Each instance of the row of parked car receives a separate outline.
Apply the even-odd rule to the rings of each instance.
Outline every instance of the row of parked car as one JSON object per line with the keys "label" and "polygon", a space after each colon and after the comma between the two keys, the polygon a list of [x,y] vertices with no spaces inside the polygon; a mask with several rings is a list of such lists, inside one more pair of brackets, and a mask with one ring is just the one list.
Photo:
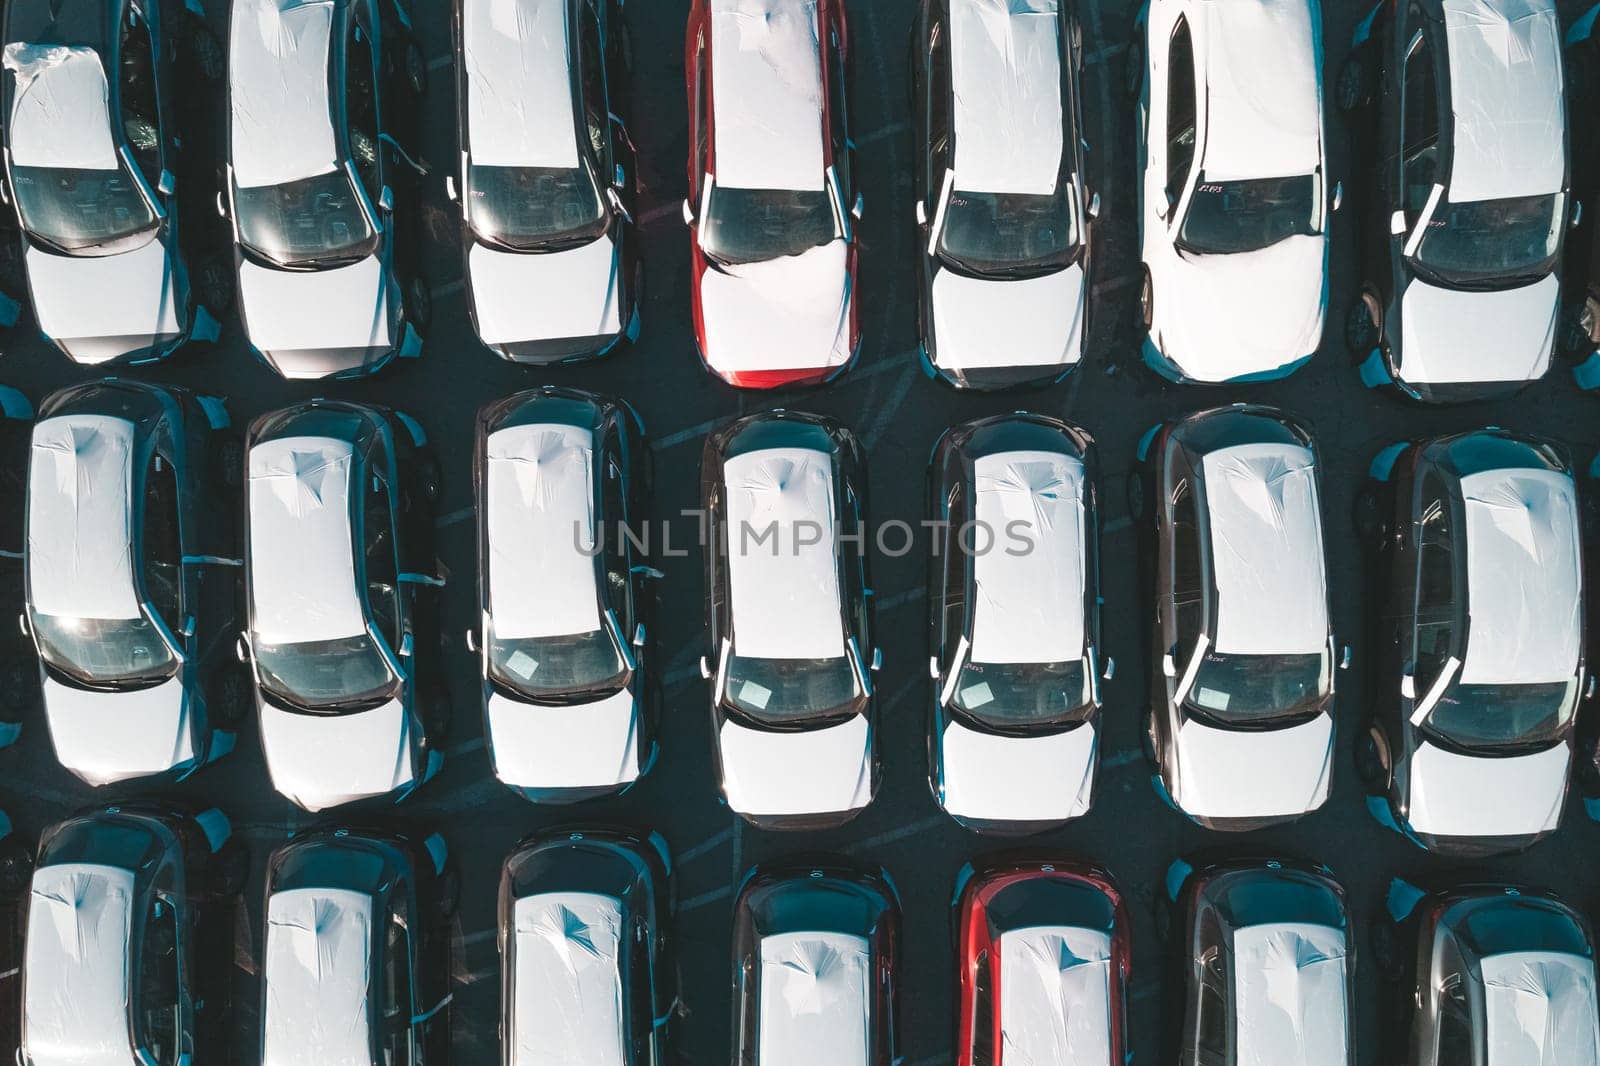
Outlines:
{"label": "row of parked car", "polygon": [[[80,363],[147,362],[217,334],[217,318],[235,293],[252,350],[286,378],[349,377],[419,353],[433,312],[418,260],[423,165],[414,148],[429,64],[402,0],[231,0],[225,56],[190,0],[14,0],[4,17],[5,195],[16,209],[35,316],[43,332]],[[1346,338],[1368,384],[1392,383],[1416,399],[1448,402],[1505,393],[1544,375],[1557,344],[1588,356],[1579,380],[1600,379],[1600,296],[1586,293],[1588,244],[1577,241],[1566,316],[1560,274],[1567,229],[1582,219],[1575,188],[1600,187],[1595,146],[1567,131],[1587,129],[1588,94],[1569,92],[1554,0],[1419,0],[1376,6],[1358,28],[1335,91],[1356,135],[1363,286],[1343,299]],[[1216,6],[1199,0],[1149,0],[1139,13],[1126,71],[1137,109],[1137,189],[1146,362],[1173,381],[1244,382],[1288,375],[1318,350],[1329,310],[1328,243],[1344,187],[1330,172],[1324,118],[1321,16],[1316,0]],[[910,66],[921,349],[927,370],[963,388],[994,388],[1058,380],[1082,359],[1092,308],[1092,232],[1102,204],[1083,115],[1082,33],[1073,0],[922,0],[912,29]],[[701,360],[729,384],[756,389],[826,381],[846,369],[861,347],[856,230],[865,209],[854,175],[846,17],[841,0],[695,0],[685,33],[693,315]],[[638,334],[642,274],[634,216],[638,164],[628,125],[630,46],[620,0],[455,0],[454,46],[459,162],[444,178],[459,211],[469,312],[480,341],[511,360],[545,364],[591,358]],[[205,79],[225,82],[227,136],[215,206],[227,224],[232,262],[217,252],[191,270],[181,237],[216,222],[180,221],[180,208],[209,207],[214,179],[181,128],[179,99]],[[1592,10],[1567,35],[1568,61],[1585,76],[1598,67]]]}
{"label": "row of parked car", "polygon": [[[0,896],[0,1048],[26,1066],[128,1060],[157,1064],[226,1056],[231,1045],[232,919],[248,863],[222,814],[133,805],[82,812],[46,830],[36,856],[9,839]],[[440,836],[417,840],[389,832],[323,828],[302,832],[269,856],[260,931],[260,1061],[266,1066],[291,1063],[444,1062],[449,1047],[449,918],[460,889]],[[597,1064],[662,1061],[679,1003],[672,935],[672,859],[663,838],[610,827],[545,831],[521,842],[501,866],[497,914],[501,1060]],[[1158,930],[1172,943],[1171,1015],[1181,1064],[1355,1064],[1356,941],[1344,890],[1327,869],[1281,859],[1173,865]],[[1398,1007],[1391,1060],[1422,1066],[1573,1064],[1600,1061],[1594,939],[1588,919],[1551,894],[1508,885],[1463,885],[1428,894],[1398,882],[1390,891],[1389,919],[1372,927],[1373,965]],[[1126,1062],[1133,937],[1127,903],[1106,870],[1070,860],[1007,855],[962,868],[953,895],[957,963],[956,1064]],[[899,897],[887,873],[832,857],[759,866],[741,884],[733,909],[733,1063],[889,1066],[897,1061],[895,988],[901,948]]]}

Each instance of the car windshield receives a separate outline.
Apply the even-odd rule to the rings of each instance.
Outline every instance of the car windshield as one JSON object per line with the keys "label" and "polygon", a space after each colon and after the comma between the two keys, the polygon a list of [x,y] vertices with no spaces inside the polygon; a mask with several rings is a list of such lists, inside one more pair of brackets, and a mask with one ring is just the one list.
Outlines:
{"label": "car windshield", "polygon": [[804,191],[731,188],[712,184],[706,197],[705,215],[699,229],[699,244],[704,253],[717,263],[729,266],[767,261],[800,254],[812,248],[826,245],[840,236],[831,198],[826,189]]}
{"label": "car windshield", "polygon": [[489,650],[489,669],[493,680],[533,699],[560,699],[580,696],[594,698],[614,693],[628,681],[629,669],[608,629],[602,628],[585,633],[541,638],[504,639],[492,635]]}
{"label": "car windshield", "polygon": [[947,201],[938,247],[940,254],[959,268],[975,273],[1008,276],[1034,275],[1066,267],[1076,254],[1078,241],[1071,183],[1059,182],[1054,194],[1038,195],[952,191]]}
{"label": "car windshield", "polygon": [[81,684],[125,688],[135,688],[167,678],[175,671],[177,662],[169,646],[155,627],[144,616],[128,619],[97,619],[30,612],[30,623],[42,657],[47,665]]}
{"label": "car windshield", "polygon": [[397,681],[381,651],[368,635],[360,634],[352,637],[324,641],[276,644],[257,639],[254,647],[255,659],[262,687],[270,694],[289,705],[310,710],[356,710],[383,700],[391,694]]}
{"label": "car windshield", "polygon": [[376,234],[361,205],[358,193],[346,170],[336,170],[326,174],[276,185],[235,189],[235,208],[241,243],[256,255],[282,265],[333,265],[338,262],[361,258],[375,250]]}
{"label": "car windshield", "polygon": [[1441,202],[1428,220],[1415,251],[1414,262],[1446,281],[1466,286],[1541,277],[1551,272],[1561,248],[1564,197],[1560,193],[1494,200],[1458,203]]}
{"label": "car windshield", "polygon": [[469,169],[468,218],[474,232],[485,241],[518,250],[543,249],[592,241],[603,233],[609,218],[588,168],[482,166],[474,163]]}
{"label": "car windshield", "polygon": [[1575,679],[1565,682],[1534,684],[1455,684],[1448,688],[1430,713],[1427,722],[1429,729],[1450,743],[1469,748],[1519,747],[1553,742],[1558,739],[1571,719],[1576,707],[1577,683]]}
{"label": "car windshield", "polygon": [[1315,175],[1232,181],[1211,181],[1201,173],[1191,198],[1179,237],[1179,244],[1188,251],[1203,254],[1243,253],[1264,249],[1295,235],[1316,235],[1318,230]]}
{"label": "car windshield", "polygon": [[154,231],[158,220],[138,183],[124,163],[114,170],[99,170],[13,165],[12,186],[22,223],[30,235],[66,253],[81,252],[122,241],[139,234]]}
{"label": "car windshield", "polygon": [[1228,725],[1264,724],[1303,715],[1314,702],[1327,695],[1331,683],[1325,653],[1270,655],[1223,654],[1207,647],[1186,699],[1187,706],[1201,716]]}
{"label": "car windshield", "polygon": [[845,656],[822,659],[767,659],[735,655],[728,658],[724,689],[728,702],[735,708],[759,720],[781,723],[823,719],[841,716],[856,710],[864,695],[849,658]]}
{"label": "car windshield", "polygon": [[1092,707],[1092,690],[1084,660],[1040,664],[990,664],[970,662],[964,665],[955,684],[953,702],[958,709],[989,725],[1006,728],[1059,724],[1084,719]]}

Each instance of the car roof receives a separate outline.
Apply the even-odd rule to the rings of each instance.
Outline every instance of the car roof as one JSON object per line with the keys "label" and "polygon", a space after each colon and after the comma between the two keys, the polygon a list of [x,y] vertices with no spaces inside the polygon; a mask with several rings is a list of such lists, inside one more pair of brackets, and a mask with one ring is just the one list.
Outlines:
{"label": "car roof", "polygon": [[1562,83],[1562,50],[1559,18],[1552,0],[1444,0],[1442,5],[1446,35],[1453,128],[1449,194],[1452,201],[1461,202],[1554,193],[1563,187],[1566,174],[1565,116]]}
{"label": "car roof", "polygon": [[1200,461],[1211,557],[1218,600],[1213,648],[1224,654],[1297,654],[1318,652],[1327,647],[1329,629],[1322,525],[1313,452],[1307,447],[1276,442],[1257,442],[1229,446],[1206,453]]}
{"label": "car roof", "polygon": [[1559,952],[1527,951],[1486,956],[1478,961],[1484,986],[1487,1061],[1495,1066],[1539,1066],[1548,1062],[1600,1062],[1600,1022],[1597,1018],[1595,965],[1591,959]]}
{"label": "car roof", "polygon": [[820,1062],[833,1066],[866,1066],[871,1035],[871,998],[872,972],[868,940],[858,935],[824,931],[798,931],[771,935],[761,938],[758,1019],[758,1061],[765,1066],[811,1066]]}
{"label": "car roof", "polygon": [[[727,495],[728,580],[735,654],[757,658],[800,659],[836,658],[844,654],[841,593],[835,543],[835,487],[832,455],[810,448],[774,447],[728,457],[722,466]],[[776,539],[757,540],[769,527],[776,531]]]}
{"label": "car roof", "polygon": [[1022,450],[987,454],[973,460],[974,519],[985,533],[972,533],[975,592],[971,658],[978,663],[1049,663],[1076,660],[1084,654],[1085,632],[1084,601],[1087,570],[1086,519],[1086,470],[1082,459],[1057,452]]}
{"label": "car roof", "polygon": [[1039,926],[1005,931],[998,940],[1001,1039],[1007,1059],[1041,1063],[1112,1064],[1111,978],[1112,938],[1104,931],[1068,926]]}
{"label": "car roof", "polygon": [[357,585],[351,500],[355,454],[350,441],[328,437],[286,436],[257,443],[249,450],[248,473],[252,630],[261,638],[276,644],[345,639],[366,632],[366,618]]}
{"label": "car roof", "polygon": [[709,0],[716,183],[721,186],[751,189],[823,190],[826,166],[822,127],[823,83],[817,0]]}
{"label": "car roof", "polygon": [[100,54],[91,47],[11,42],[4,47],[4,66],[14,74],[16,87],[12,96],[8,145],[15,165],[84,170],[115,170],[120,165],[110,125],[108,79]]}
{"label": "car roof", "polygon": [[1466,519],[1468,636],[1460,677],[1464,683],[1551,683],[1569,680],[1576,672],[1583,637],[1580,529],[1575,487],[1568,473],[1544,469],[1508,468],[1471,473],[1460,480]]}
{"label": "car roof", "polygon": [[569,37],[571,0],[463,0],[462,29],[467,112],[466,134],[473,164],[486,166],[576,168],[579,164]]}
{"label": "car roof", "polygon": [[338,0],[233,0],[229,39],[230,158],[234,179],[241,188],[264,187],[334,172],[339,160],[330,102],[329,63]]}
{"label": "car roof", "polygon": [[950,36],[956,189],[974,192],[1045,195],[1055,192],[1062,157],[1064,135],[1059,0],[950,0]]}
{"label": "car roof", "polygon": [[532,423],[497,430],[487,436],[485,474],[488,588],[495,637],[507,639],[540,638],[593,632],[601,627],[596,561],[592,553],[596,535],[593,432],[588,427],[551,423]]}
{"label": "car roof", "polygon": [[370,1066],[373,1061],[369,1013],[374,911],[372,895],[347,889],[310,887],[276,892],[267,900],[267,934],[261,977],[266,986],[262,1052],[263,1066],[315,1062],[323,1066]]}
{"label": "car roof", "polygon": [[40,867],[33,875],[24,961],[24,1041],[29,1061],[39,1066],[127,1066],[132,1056],[129,1011],[129,946],[136,876],[130,870],[96,864],[70,863]]}
{"label": "car roof", "polygon": [[513,966],[508,1039],[509,1066],[627,1066],[627,1042],[623,1012],[620,951],[623,940],[623,914],[620,902],[612,896],[581,892],[550,892],[521,897],[513,903],[511,937]]}
{"label": "car roof", "polygon": [[1246,926],[1233,930],[1233,987],[1235,1002],[1235,1066],[1276,1066],[1290,1061],[1303,1066],[1345,1066],[1350,1062],[1347,946],[1344,931],[1328,926],[1292,922]]}
{"label": "car roof", "polygon": [[132,619],[140,616],[140,596],[136,586],[132,557],[132,487],[136,430],[133,422],[107,415],[73,414],[44,419],[34,426],[30,453],[27,522],[27,558],[30,605],[41,614],[106,619]]}

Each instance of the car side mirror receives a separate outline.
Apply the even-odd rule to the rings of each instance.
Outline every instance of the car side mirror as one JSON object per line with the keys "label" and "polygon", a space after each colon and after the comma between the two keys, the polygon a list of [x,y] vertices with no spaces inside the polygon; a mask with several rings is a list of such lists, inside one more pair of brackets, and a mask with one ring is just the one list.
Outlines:
{"label": "car side mirror", "polygon": [[874,648],[870,665],[870,671],[877,672],[881,670],[883,663],[883,657],[881,648]]}
{"label": "car side mirror", "polygon": [[235,647],[235,651],[236,659],[241,663],[249,663],[249,650],[248,641],[245,633],[241,632],[236,638]]}
{"label": "car side mirror", "polygon": [[632,640],[632,645],[636,648],[643,648],[646,643],[646,627],[642,622],[637,624]]}
{"label": "car side mirror", "polygon": [[939,676],[939,664],[937,656],[930,656],[928,662],[928,676],[934,680],[938,680]]}
{"label": "car side mirror", "polygon": [[1176,650],[1174,645],[1174,649],[1170,649],[1163,655],[1162,662],[1162,671],[1165,676],[1169,678],[1175,678],[1177,675],[1177,670],[1174,652]]}
{"label": "car side mirror", "polygon": [[459,203],[459,197],[455,182],[453,175],[446,174],[444,181],[446,194],[449,200],[453,202]]}
{"label": "car side mirror", "polygon": [[379,210],[386,214],[392,213],[394,206],[394,200],[392,189],[386,185],[381,190],[378,200],[378,206]]}
{"label": "car side mirror", "polygon": [[1401,680],[1400,689],[1402,697],[1408,700],[1416,700],[1416,687],[1414,674],[1408,669],[1402,676]]}
{"label": "car side mirror", "polygon": [[1097,190],[1091,196],[1086,210],[1087,214],[1090,219],[1098,219],[1101,211],[1101,197]]}
{"label": "car side mirror", "polygon": [[1583,202],[1580,200],[1574,200],[1573,204],[1572,215],[1570,222],[1571,227],[1575,228],[1579,226],[1581,222],[1583,214]]}
{"label": "car side mirror", "polygon": [[397,651],[397,655],[402,658],[407,658],[412,655],[414,648],[414,642],[412,634],[409,631],[403,634],[399,647]]}
{"label": "car side mirror", "polygon": [[1341,658],[1339,666],[1340,670],[1348,670],[1352,661],[1352,650],[1349,645],[1345,645],[1342,649]]}
{"label": "car side mirror", "polygon": [[1590,674],[1587,678],[1585,687],[1584,696],[1585,699],[1592,699],[1596,693],[1597,685],[1597,680],[1595,674]]}
{"label": "car side mirror", "polygon": [[685,198],[682,202],[682,216],[686,225],[693,226],[695,219],[694,213],[688,198]]}
{"label": "car side mirror", "polygon": [[859,221],[862,219],[864,212],[864,196],[858,192],[850,210],[852,217]]}
{"label": "car side mirror", "polygon": [[625,205],[617,188],[613,186],[606,189],[606,197],[616,215],[632,224],[633,217]]}
{"label": "car side mirror", "polygon": [[477,634],[475,630],[470,628],[465,631],[464,642],[467,649],[470,653],[477,654],[479,650]]}
{"label": "car side mirror", "polygon": [[699,673],[703,680],[710,680],[713,675],[707,657],[703,655],[699,658]]}
{"label": "car side mirror", "polygon": [[218,216],[227,220],[228,214],[226,199],[223,190],[218,189],[215,195],[215,206]]}
{"label": "car side mirror", "polygon": [[157,184],[157,189],[162,195],[171,196],[175,188],[176,179],[174,174],[169,170],[163,169],[159,177]]}
{"label": "car side mirror", "polygon": [[31,637],[28,619],[26,612],[22,612],[17,616],[18,626],[22,636],[27,637]]}
{"label": "car side mirror", "polygon": [[1110,681],[1114,678],[1116,666],[1115,659],[1111,657],[1107,657],[1105,661],[1105,665],[1102,672],[1102,680]]}
{"label": "car side mirror", "polygon": [[620,188],[626,185],[626,170],[620,163],[614,164],[613,177],[613,185]]}
{"label": "car side mirror", "polygon": [[188,639],[193,637],[196,629],[196,618],[192,615],[186,616],[178,633],[184,638]]}
{"label": "car side mirror", "polygon": [[1338,181],[1335,185],[1331,201],[1331,208],[1333,212],[1338,212],[1342,206],[1343,194],[1343,188],[1342,181]]}
{"label": "car side mirror", "polygon": [[927,223],[927,217],[926,206],[923,199],[919,198],[914,202],[914,215],[916,222],[919,226],[925,226]]}
{"label": "car side mirror", "polygon": [[1393,235],[1403,235],[1407,229],[1405,213],[1401,210],[1397,210],[1391,214],[1390,225],[1390,233]]}

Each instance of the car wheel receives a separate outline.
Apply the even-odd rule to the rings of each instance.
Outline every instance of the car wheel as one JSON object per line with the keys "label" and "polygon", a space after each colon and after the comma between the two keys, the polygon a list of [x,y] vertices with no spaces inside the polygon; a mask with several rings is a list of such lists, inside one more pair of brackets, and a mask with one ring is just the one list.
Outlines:
{"label": "car wheel", "polygon": [[431,324],[431,289],[423,278],[419,275],[412,278],[406,287],[404,300],[406,313],[419,334],[426,335]]}
{"label": "car wheel", "polygon": [[1365,360],[1380,342],[1382,313],[1374,296],[1369,292],[1362,292],[1350,306],[1346,313],[1344,327],[1346,345],[1352,359],[1359,363]]}
{"label": "car wheel", "polygon": [[211,895],[217,898],[226,899],[235,897],[242,893],[247,883],[250,863],[249,853],[237,839],[230,839],[210,861],[208,873],[208,886]]}
{"label": "car wheel", "polygon": [[236,435],[230,432],[224,432],[211,456],[215,466],[215,482],[226,490],[237,490],[242,486],[244,478],[246,458],[242,440]]}
{"label": "car wheel", "polygon": [[1361,781],[1369,787],[1386,789],[1388,785],[1389,767],[1389,753],[1387,739],[1379,728],[1375,725],[1370,727],[1357,743],[1355,752],[1357,773]]}
{"label": "car wheel", "polygon": [[1372,74],[1368,63],[1363,55],[1356,53],[1348,57],[1342,65],[1335,87],[1336,103],[1342,113],[1349,114],[1365,106],[1370,101]]}
{"label": "car wheel", "polygon": [[212,83],[220,82],[226,73],[226,55],[215,33],[198,17],[192,20],[190,53],[194,69],[205,82]]}
{"label": "car wheel", "polygon": [[1141,264],[1140,312],[1143,329],[1148,333],[1153,325],[1153,284],[1148,265]]}
{"label": "car wheel", "polygon": [[1126,505],[1128,515],[1133,521],[1138,522],[1143,520],[1145,512],[1145,490],[1144,479],[1141,471],[1135,470],[1127,475],[1125,486]]}
{"label": "car wheel", "polygon": [[1579,303],[1563,307],[1561,328],[1559,332],[1559,349],[1562,355],[1575,362],[1581,362],[1586,359],[1600,347],[1600,298],[1592,294]]}
{"label": "car wheel", "polygon": [[220,318],[234,302],[236,287],[236,277],[232,262],[221,255],[212,255],[205,258],[198,268],[197,285],[202,303],[215,316]]}
{"label": "car wheel", "polygon": [[211,695],[211,712],[215,726],[224,730],[236,732],[243,725],[251,707],[252,696],[250,679],[242,665],[231,663],[219,670],[214,677]]}
{"label": "car wheel", "polygon": [[416,97],[420,98],[426,94],[428,75],[428,65],[420,44],[414,40],[407,43],[404,59],[404,71],[408,87]]}
{"label": "car wheel", "polygon": [[18,837],[12,836],[0,842],[0,896],[14,896],[26,890],[30,882],[33,865],[33,857],[29,848]]}
{"label": "car wheel", "polygon": [[1377,491],[1370,485],[1364,485],[1358,492],[1352,506],[1352,524],[1358,539],[1363,546],[1374,549],[1380,547],[1387,534],[1387,527]]}

